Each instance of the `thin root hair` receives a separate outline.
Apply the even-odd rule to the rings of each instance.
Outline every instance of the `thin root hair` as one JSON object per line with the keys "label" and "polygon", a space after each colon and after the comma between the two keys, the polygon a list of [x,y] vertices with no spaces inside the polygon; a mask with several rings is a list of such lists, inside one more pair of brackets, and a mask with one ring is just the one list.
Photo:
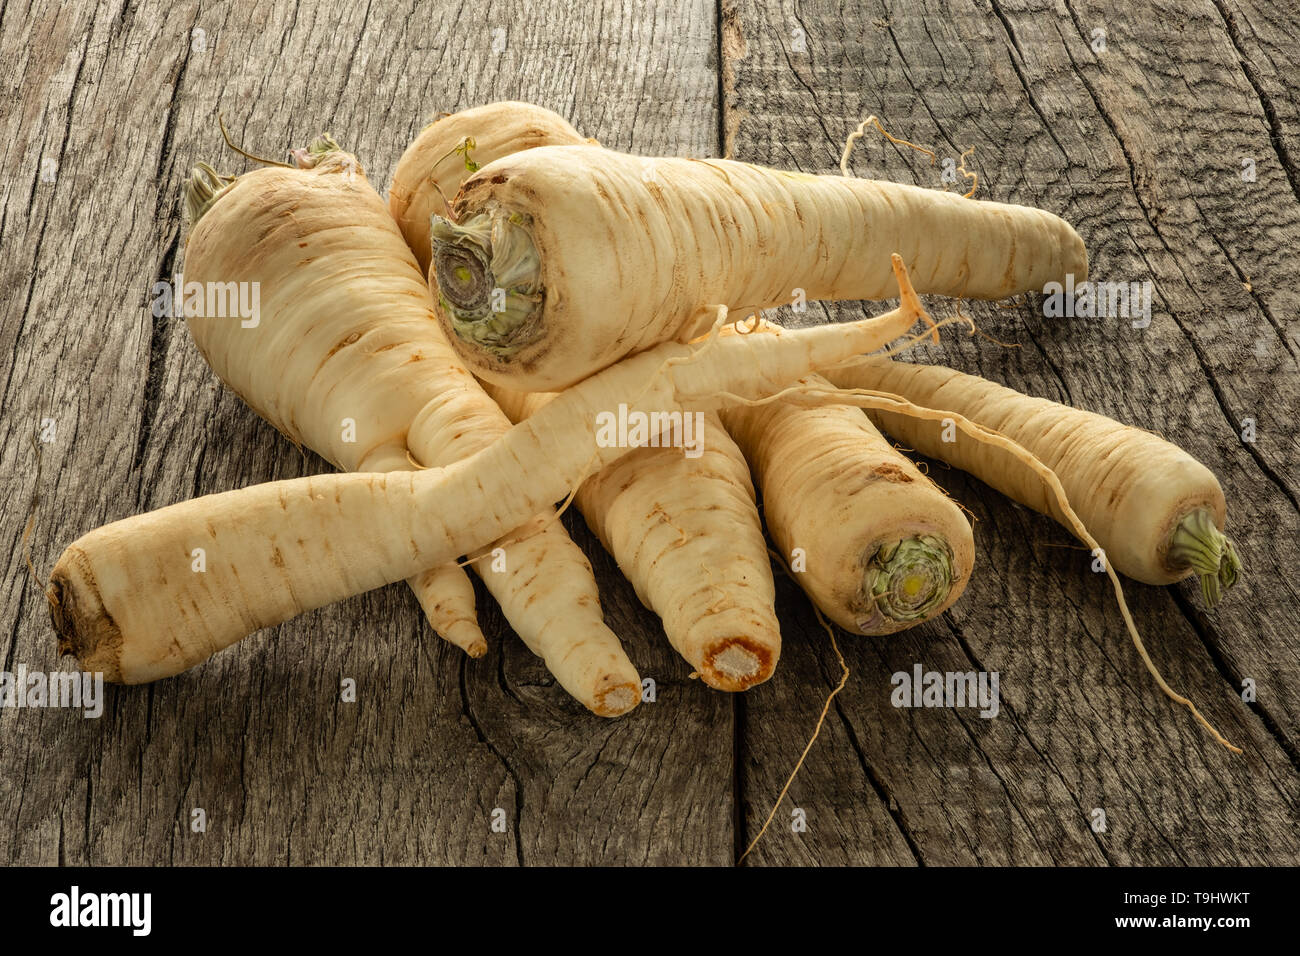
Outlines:
{"label": "thin root hair", "polygon": [[289,169],[298,168],[290,164],[269,159],[252,154],[233,142],[224,123],[223,113],[218,112],[218,119],[219,127],[226,145],[231,149],[247,159],[264,165]]}
{"label": "thin root hair", "polygon": [[[974,422],[955,412],[931,409],[916,405],[895,394],[867,389],[851,389],[797,384],[760,399],[749,399],[724,391],[711,397],[742,405],[755,406],[780,401],[811,404],[845,404],[891,412],[929,421],[950,420],[962,431],[980,443],[1003,449],[1035,473],[1049,490],[1074,534],[1092,550],[1103,550],[1071,506],[1061,481],[1054,471],[1028,450],[1002,433]],[[1104,561],[1104,570],[1110,580],[1127,631],[1144,665],[1163,693],[1173,701],[1187,708],[1201,725],[1224,747],[1235,753],[1242,753],[1241,749],[1229,742],[1200,712],[1192,702],[1169,686],[1152,660],[1142,640],[1124,596],[1121,582],[1110,561]]]}
{"label": "thin root hair", "polygon": [[936,153],[930,149],[895,137],[886,130],[876,115],[872,114],[862,121],[854,131],[850,133],[845,142],[840,161],[840,171],[843,176],[853,178],[853,174],[848,164],[852,154],[855,143],[863,137],[868,126],[873,124],[886,139],[895,144],[905,146],[929,156],[931,166],[935,165],[937,158]]}
{"label": "thin root hair", "polygon": [[[826,697],[812,734],[785,782],[762,826],[749,845],[737,860],[738,864],[744,860],[764,836],[808,755],[818,738],[826,720],[830,708],[835,698],[845,686],[850,675],[850,671],[836,640],[834,630],[826,620],[819,608],[813,603],[813,610],[820,625],[825,629],[841,669],[841,675],[839,681]],[[778,554],[777,559],[784,565],[784,561]]]}

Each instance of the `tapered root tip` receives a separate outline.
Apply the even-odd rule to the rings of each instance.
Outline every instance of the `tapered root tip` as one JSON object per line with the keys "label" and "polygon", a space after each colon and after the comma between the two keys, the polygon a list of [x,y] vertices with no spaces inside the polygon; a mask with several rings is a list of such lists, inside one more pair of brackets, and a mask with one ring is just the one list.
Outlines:
{"label": "tapered root tip", "polygon": [[604,717],[614,717],[623,715],[634,709],[641,701],[641,688],[639,684],[612,675],[608,675],[602,679],[600,687],[593,696],[593,704],[590,708],[596,715]]}
{"label": "tapered root tip", "polygon": [[52,573],[50,586],[46,594],[53,626],[57,635],[59,656],[74,655],[83,671],[103,674],[105,681],[123,683],[120,661],[123,639],[119,628],[104,607],[93,578],[86,572],[77,570],[79,554],[69,549],[60,560]]}
{"label": "tapered root tip", "polygon": [[699,668],[700,677],[712,688],[729,692],[740,692],[765,681],[771,676],[775,666],[775,656],[770,648],[747,637],[737,636],[719,641],[710,648]]}
{"label": "tapered root tip", "polygon": [[902,258],[898,253],[892,253],[891,258],[892,268],[899,286],[900,300],[900,307],[903,311],[912,314],[914,321],[923,319],[932,331],[932,340],[935,344],[939,344],[938,326],[923,306],[910,281],[910,277]]}
{"label": "tapered root tip", "polygon": [[466,620],[456,622],[439,635],[446,641],[463,650],[470,658],[477,659],[481,658],[487,653],[487,642],[479,627],[474,622]]}

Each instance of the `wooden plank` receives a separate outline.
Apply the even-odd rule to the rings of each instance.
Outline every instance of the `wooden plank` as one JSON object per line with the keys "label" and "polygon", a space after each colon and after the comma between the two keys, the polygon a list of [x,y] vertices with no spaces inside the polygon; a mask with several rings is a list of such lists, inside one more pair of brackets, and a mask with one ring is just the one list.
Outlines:
{"label": "wooden plank", "polygon": [[[219,145],[216,112],[249,148],[272,156],[326,128],[355,149],[382,192],[401,149],[432,113],[510,97],[550,105],[611,146],[648,152],[707,154],[717,151],[716,14],[705,2],[664,6],[613,0],[583,6],[515,1],[466,26],[457,5],[418,2],[413,11],[387,2],[331,8],[302,4],[40,5],[29,15],[6,9],[0,58],[6,76],[24,76],[19,109],[5,115],[3,241],[8,254],[0,267],[6,496],[0,524],[11,546],[4,576],[6,668],[57,669],[48,617],[18,548],[32,494],[39,491],[31,555],[43,574],[70,540],[101,522],[200,494],[326,470],[321,459],[301,456],[216,383],[178,322],[151,319],[144,306],[150,285],[183,264],[176,192],[186,169],[200,158],[243,170]],[[696,683],[579,520],[570,526],[599,566],[608,619],[644,673],[658,682],[658,701],[619,721],[602,721],[571,702],[479,593],[491,654],[472,664],[431,637],[404,587],[388,588],[303,617],[250,639],[195,671],[151,687],[109,690],[106,714],[98,722],[56,710],[0,710],[0,860],[15,863],[414,863],[727,862],[734,858],[732,701]],[[29,439],[42,416],[56,418],[58,440],[36,447]],[[44,156],[59,163],[55,183],[38,180]],[[340,682],[357,681],[358,703],[340,703]],[[207,811],[207,833],[190,832],[193,809]],[[505,810],[505,832],[489,827],[495,808]]]}
{"label": "wooden plank", "polygon": [[[867,114],[880,114],[893,132],[954,159],[973,144],[984,197],[1044,206],[1076,224],[1088,244],[1096,278],[1154,283],[1154,321],[1141,331],[1122,321],[1044,320],[1036,302],[1008,311],[985,305],[966,309],[988,332],[1021,348],[953,336],[916,354],[1157,430],[1211,464],[1229,493],[1232,529],[1249,569],[1248,578],[1213,615],[1200,611],[1193,587],[1127,589],[1130,602],[1162,673],[1248,752],[1241,758],[1222,752],[1181,710],[1159,695],[1125,637],[1108,590],[1087,572],[1087,559],[1053,523],[1004,501],[978,482],[935,466],[931,473],[975,513],[980,565],[966,597],[945,618],[888,641],[840,640],[854,677],[838,703],[821,746],[852,755],[805,768],[793,795],[813,823],[808,833],[791,834],[788,815],[751,858],[757,862],[828,860],[897,862],[897,846],[847,836],[868,831],[848,796],[873,791],[886,797],[897,833],[924,863],[1283,863],[1298,860],[1296,742],[1297,614],[1289,569],[1297,559],[1296,459],[1295,270],[1285,251],[1300,237],[1300,206],[1272,141],[1280,137],[1244,71],[1219,7],[1155,3],[1125,12],[1076,2],[1054,7],[1000,1],[980,8],[739,2],[724,15],[725,123],[740,159],[834,173],[844,137]],[[783,678],[745,701],[745,831],[752,834],[816,714],[835,667],[816,624],[787,602]],[[998,670],[1004,713],[990,722],[946,711],[896,709],[888,705],[889,675],[918,663],[935,670]],[[940,173],[910,151],[868,136],[854,159],[858,174],[938,186]],[[1260,703],[1246,707],[1237,694],[1246,676],[1259,684]],[[1260,432],[1252,446],[1237,437],[1244,417],[1255,417]],[[1242,183],[1240,156],[1256,157],[1257,180]],[[860,316],[856,307],[831,307],[808,318]],[[1105,833],[1089,828],[1094,807],[1108,814]],[[1093,50],[1095,28],[1106,31],[1106,51]]]}
{"label": "wooden plank", "polygon": [[1295,75],[1293,50],[1300,37],[1300,24],[1285,11],[1270,4],[1212,0],[1237,58],[1242,75],[1259,101],[1258,106],[1267,125],[1270,143],[1293,193],[1300,194],[1300,96],[1300,79]]}
{"label": "wooden plank", "polygon": [[[327,127],[356,149],[381,191],[403,146],[431,113],[514,96],[555,108],[610,146],[637,152],[708,155],[728,136],[738,158],[833,172],[843,137],[868,112],[951,159],[972,143],[985,197],[1044,205],[1077,223],[1100,278],[1153,281],[1156,314],[1147,329],[974,305],[968,312],[1017,351],[956,337],[918,354],[1162,431],[1209,463],[1223,479],[1250,577],[1214,615],[1202,612],[1191,588],[1128,588],[1157,664],[1241,745],[1244,759],[1220,753],[1142,672],[1109,599],[1059,528],[936,464],[931,472],[976,515],[981,568],[968,596],[945,618],[884,642],[837,636],[852,675],[774,824],[747,863],[1278,863],[1297,862],[1297,633],[1291,565],[1297,548],[1296,287],[1287,251],[1297,238],[1295,25],[1259,5],[1218,0],[1118,14],[1095,4],[833,8],[821,2],[660,5],[614,0],[583,6],[506,2],[468,29],[457,6],[429,1],[408,12],[382,0],[344,11],[283,3],[143,9],[84,1],[0,12],[0,67],[23,82],[4,118],[0,350],[5,619],[4,667],[57,668],[45,609],[23,561],[23,534],[34,503],[31,557],[41,573],[73,537],[104,521],[206,492],[320,471],[218,386],[178,324],[147,315],[148,287],[183,264],[175,191],[192,161],[222,156],[214,116],[223,109],[237,138],[271,156]],[[595,562],[609,619],[659,698],[618,722],[587,716],[518,643],[480,589],[490,656],[473,664],[432,639],[403,588],[388,588],[289,622],[180,677],[149,688],[113,689],[100,721],[57,710],[0,710],[0,860],[15,863],[728,863],[756,834],[840,672],[828,641],[790,581],[778,584],[786,647],[777,677],[740,698],[715,694],[693,681],[579,519],[567,520]],[[892,708],[889,676],[919,662],[935,670],[998,670],[1001,715]],[[859,174],[938,185],[915,154],[867,138],[854,161]],[[1261,700],[1247,708],[1236,695],[1243,677],[1257,681]],[[359,702],[339,702],[342,678],[357,680]],[[1241,417],[1256,418],[1256,443],[1238,440]],[[860,308],[831,307],[809,317],[856,317]],[[188,829],[196,807],[208,813],[206,834]],[[805,812],[809,831],[791,832],[791,809]],[[1256,181],[1241,181],[1242,158],[1255,159]],[[1089,827],[1094,807],[1106,810],[1107,831]],[[489,828],[493,809],[505,810],[505,832]],[[33,437],[52,417],[54,441]]]}

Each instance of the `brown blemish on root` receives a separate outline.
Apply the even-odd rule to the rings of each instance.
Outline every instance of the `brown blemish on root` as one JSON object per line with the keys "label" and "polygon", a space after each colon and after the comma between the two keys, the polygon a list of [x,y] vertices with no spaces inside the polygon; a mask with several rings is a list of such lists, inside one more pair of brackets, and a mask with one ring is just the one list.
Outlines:
{"label": "brown blemish on root", "polygon": [[882,479],[890,482],[903,484],[912,482],[914,479],[896,464],[886,462],[877,465],[872,469],[872,473]]}
{"label": "brown blemish on root", "polygon": [[[354,332],[331,348],[318,364],[317,371],[319,373],[333,356],[338,352],[344,348],[354,344],[361,338],[362,332]],[[298,444],[291,434],[284,432],[296,444]],[[296,430],[296,423],[291,423],[292,427]]]}
{"label": "brown blemish on root", "polygon": [[1003,285],[1004,289],[1013,289],[1014,287],[1016,256],[1017,249],[1013,231],[1008,230],[1008,233],[1011,237],[1011,243],[1006,266],[1003,277]]}
{"label": "brown blemish on root", "polygon": [[[476,194],[491,189],[494,184],[488,178],[476,174],[463,183],[451,203],[452,218],[457,221],[463,221],[468,207],[472,205]],[[509,176],[509,171],[496,174]]]}
{"label": "brown blemish on root", "polygon": [[326,356],[327,360],[339,351],[344,348],[354,344],[361,338],[362,333],[358,331],[352,333],[329,350]]}

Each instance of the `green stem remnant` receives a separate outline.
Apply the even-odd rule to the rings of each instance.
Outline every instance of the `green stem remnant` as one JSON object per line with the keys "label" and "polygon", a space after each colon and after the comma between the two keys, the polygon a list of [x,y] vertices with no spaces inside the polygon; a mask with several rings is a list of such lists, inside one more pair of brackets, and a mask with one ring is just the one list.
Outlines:
{"label": "green stem remnant", "polygon": [[183,197],[185,212],[191,228],[196,224],[211,206],[235,181],[236,177],[218,174],[213,167],[201,161],[193,168],[183,187]]}
{"label": "green stem remnant", "polygon": [[1209,510],[1202,508],[1188,514],[1174,531],[1167,556],[1167,564],[1174,569],[1189,567],[1199,576],[1203,598],[1208,608],[1213,608],[1220,599],[1222,592],[1234,586],[1243,567],[1230,541],[1217,527]]}
{"label": "green stem remnant", "polygon": [[341,152],[342,148],[332,137],[328,132],[317,137],[308,147],[290,150],[290,157],[294,167],[300,169],[312,169],[327,155],[332,152]]}
{"label": "green stem remnant", "polygon": [[923,619],[949,597],[953,582],[952,553],[945,542],[935,537],[926,535],[881,545],[868,563],[863,578],[863,593],[870,603],[871,614],[859,619],[859,627],[865,631],[880,618],[901,624]]}
{"label": "green stem remnant", "polygon": [[[199,162],[191,171],[182,188],[185,213],[192,228],[223,193],[236,181],[237,177],[218,174],[210,164]],[[222,122],[222,131],[228,145],[240,154],[263,164],[291,169],[312,169],[330,153],[341,152],[341,148],[328,133],[317,137],[306,149],[296,149],[289,152],[294,165],[272,161],[249,154],[231,142]]]}
{"label": "green stem remnant", "polygon": [[538,323],[544,297],[540,283],[540,260],[524,216],[493,212],[472,215],[459,224],[437,215],[432,216],[433,268],[441,303],[450,317],[453,329],[459,337],[495,354],[506,357],[535,340],[541,332]]}

